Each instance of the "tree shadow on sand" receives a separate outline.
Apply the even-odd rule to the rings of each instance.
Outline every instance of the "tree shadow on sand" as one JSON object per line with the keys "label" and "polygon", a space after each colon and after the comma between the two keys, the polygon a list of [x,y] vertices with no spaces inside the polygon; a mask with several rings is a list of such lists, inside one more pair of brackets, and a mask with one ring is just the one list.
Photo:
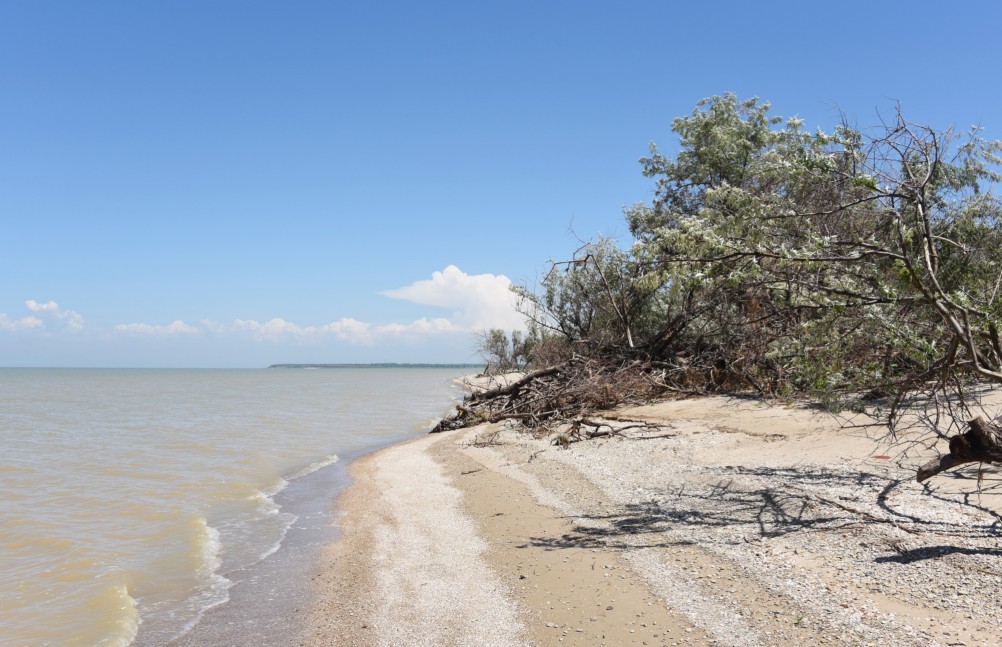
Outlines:
{"label": "tree shadow on sand", "polygon": [[[673,487],[647,488],[644,502],[632,503],[606,512],[576,517],[574,530],[559,537],[533,537],[524,545],[549,549],[613,547],[630,548],[672,547],[697,543],[691,540],[693,527],[699,528],[700,543],[715,544],[752,543],[796,533],[848,531],[865,526],[883,526],[890,530],[899,529],[914,535],[973,539],[1002,537],[1002,515],[971,500],[925,491],[928,497],[955,507],[959,505],[977,512],[974,523],[958,523],[935,518],[923,518],[896,501],[906,481],[864,471],[845,471],[809,466],[775,468],[734,466],[702,469],[692,474],[698,478]],[[967,548],[941,545],[920,550],[916,555],[969,554],[1000,554]],[[900,553],[885,561],[904,560]]]}
{"label": "tree shadow on sand", "polygon": [[948,545],[937,545],[899,551],[896,555],[878,557],[874,561],[878,563],[892,563],[907,564],[956,554],[963,555],[982,555],[1002,557],[1002,549],[985,547],[981,548],[973,548]]}

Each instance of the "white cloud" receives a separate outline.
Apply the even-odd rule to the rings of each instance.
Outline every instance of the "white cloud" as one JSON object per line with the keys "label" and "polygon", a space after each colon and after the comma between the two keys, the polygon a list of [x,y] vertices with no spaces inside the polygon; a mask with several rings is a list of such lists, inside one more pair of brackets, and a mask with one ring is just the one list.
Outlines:
{"label": "white cloud", "polygon": [[57,302],[51,301],[41,304],[33,300],[28,300],[24,303],[30,311],[38,313],[47,312],[57,312],[59,309]]}
{"label": "white cloud", "polygon": [[321,327],[320,332],[328,334],[332,334],[338,339],[358,343],[367,343],[373,340],[371,332],[371,325],[367,323],[350,318],[344,318]]}
{"label": "white cloud", "polygon": [[[219,335],[248,336],[257,341],[282,341],[315,342],[327,339],[365,345],[388,339],[425,339],[436,335],[461,334],[491,328],[524,329],[524,319],[515,309],[516,297],[510,290],[511,282],[506,276],[492,274],[468,275],[455,266],[451,265],[440,272],[434,272],[430,280],[422,280],[401,288],[384,291],[382,295],[423,305],[452,309],[451,317],[422,317],[409,322],[371,323],[346,317],[322,325],[301,325],[279,317],[263,321],[251,319],[235,319],[229,323],[205,319],[196,327],[179,320],[167,325],[139,323],[115,325],[116,332],[160,336],[195,334],[203,332]],[[61,318],[69,316],[53,302],[41,304],[30,300],[28,307],[36,312],[47,312]]]}
{"label": "white cloud", "polygon": [[329,335],[341,340],[356,342],[364,342],[371,341],[370,324],[350,318],[345,318],[320,326],[301,326],[280,318],[274,318],[265,322],[238,319],[229,324],[207,321],[202,322],[208,330],[220,333],[239,331],[250,332],[256,340],[277,340],[289,337],[297,338],[302,340],[321,337]]}
{"label": "white cloud", "polygon": [[187,324],[180,320],[176,320],[168,325],[156,325],[141,323],[120,324],[115,326],[115,330],[119,332],[155,336],[166,336],[196,334],[202,332],[199,328]]}
{"label": "white cloud", "polygon": [[77,312],[60,308],[54,300],[42,303],[34,300],[28,300],[24,302],[27,310],[34,314],[17,319],[13,319],[0,312],[0,330],[9,331],[34,330],[42,330],[47,328],[46,322],[61,321],[65,329],[75,333],[81,331],[84,327],[84,318]]}
{"label": "white cloud", "polygon": [[375,331],[377,335],[400,336],[418,336],[443,333],[466,332],[461,328],[457,328],[453,322],[445,318],[438,318],[432,319],[422,318],[406,324],[392,323],[376,327]]}
{"label": "white cloud", "polygon": [[200,321],[200,323],[204,330],[213,333],[225,333],[229,331],[229,326],[226,324],[212,320],[204,319]]}
{"label": "white cloud", "polygon": [[490,274],[469,275],[452,264],[440,272],[434,272],[431,279],[418,281],[408,286],[380,292],[382,295],[419,304],[448,308],[453,311],[451,322],[454,327],[472,331],[494,328],[509,330],[526,328],[524,318],[516,309],[516,296],[510,289],[512,283],[506,276]]}
{"label": "white cloud", "polygon": [[30,300],[25,301],[25,306],[32,312],[41,315],[54,317],[65,322],[66,328],[73,332],[78,332],[84,328],[84,318],[77,312],[60,308],[56,302],[50,300],[42,304],[30,298]]}
{"label": "white cloud", "polygon": [[32,316],[25,317],[18,319],[11,319],[6,315],[0,312],[0,330],[11,331],[17,331],[44,328],[44,322],[39,318]]}
{"label": "white cloud", "polygon": [[450,320],[443,318],[421,318],[408,323],[394,323],[375,325],[352,318],[345,317],[327,324],[316,326],[302,326],[280,318],[263,321],[238,319],[228,324],[205,319],[201,323],[205,330],[218,334],[248,333],[258,341],[279,341],[283,339],[296,339],[302,341],[314,341],[326,338],[331,338],[356,344],[370,344],[387,337],[419,337],[446,333],[465,332],[464,328],[457,328]]}
{"label": "white cloud", "polygon": [[277,339],[287,335],[299,336],[303,334],[304,329],[294,323],[288,322],[281,318],[274,318],[266,322],[261,322],[254,320],[245,320],[237,319],[230,325],[230,330],[241,331],[249,331],[256,339]]}

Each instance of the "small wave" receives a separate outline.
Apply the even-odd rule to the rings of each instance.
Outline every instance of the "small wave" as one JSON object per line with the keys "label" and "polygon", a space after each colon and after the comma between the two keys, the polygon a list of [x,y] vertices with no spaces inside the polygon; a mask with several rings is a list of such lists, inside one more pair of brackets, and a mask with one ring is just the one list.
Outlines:
{"label": "small wave", "polygon": [[325,467],[333,464],[339,460],[338,455],[329,455],[321,459],[309,464],[300,469],[290,476],[289,475],[289,480],[294,480],[305,476]]}
{"label": "small wave", "polygon": [[220,565],[220,560],[221,544],[219,538],[219,533],[217,529],[210,526],[204,517],[198,517],[196,523],[200,526],[201,534],[200,539],[202,558],[202,566],[203,574],[214,572]]}
{"label": "small wave", "polygon": [[199,577],[206,582],[205,586],[194,596],[189,601],[195,611],[195,616],[170,640],[175,640],[191,631],[198,623],[208,610],[225,603],[229,600],[229,589],[233,582],[218,572],[221,566],[221,555],[222,547],[218,530],[209,525],[204,517],[197,517],[198,533],[197,540],[200,545],[200,564],[198,570]]}
{"label": "small wave", "polygon": [[293,514],[285,513],[286,521],[277,540],[267,549],[260,554],[256,563],[258,563],[269,557],[280,549],[283,542],[289,530],[295,523],[299,517]]}
{"label": "small wave", "polygon": [[202,538],[202,563],[199,574],[210,582],[210,588],[213,592],[225,594],[228,599],[227,591],[232,582],[217,572],[221,566],[221,545],[219,531],[208,524],[204,517],[199,517],[200,524],[203,531]]}
{"label": "small wave", "polygon": [[137,602],[129,593],[126,585],[118,585],[113,587],[113,594],[116,598],[115,603],[121,610],[121,617],[114,623],[118,629],[115,634],[100,643],[101,647],[126,647],[134,641],[137,635],[141,621]]}
{"label": "small wave", "polygon": [[267,497],[272,497],[279,492],[285,489],[289,484],[287,480],[283,478],[278,478],[273,484],[265,488],[261,492]]}
{"label": "small wave", "polygon": [[[245,568],[259,563],[279,550],[289,530],[298,519],[297,515],[281,511],[281,506],[272,498],[289,485],[289,481],[280,477],[270,486],[256,491],[247,498],[257,504],[257,513],[263,518],[280,518],[282,524],[276,540],[252,561],[241,567]],[[331,464],[337,460],[337,456],[329,456],[303,468],[289,478],[294,479],[327,465]]]}
{"label": "small wave", "polygon": [[278,538],[249,565],[258,563],[278,551],[288,531],[298,519],[296,515],[289,513],[282,513],[280,505],[276,503],[272,497],[288,485],[288,481],[280,478],[280,484],[261,491],[257,491],[247,499],[258,502],[258,513],[265,517],[273,517],[281,515],[283,522]]}
{"label": "small wave", "polygon": [[[272,492],[270,487],[263,491],[256,491],[246,499],[257,504],[257,511],[261,516],[268,517],[278,514],[281,508],[271,497],[285,486],[283,484],[282,488],[277,489]],[[288,482],[283,481],[286,486]]]}
{"label": "small wave", "polygon": [[284,479],[280,479],[273,485],[255,493],[249,498],[259,502],[258,509],[263,516],[274,516],[280,514],[284,517],[284,522],[278,538],[264,551],[258,557],[255,564],[271,556],[279,550],[290,528],[295,524],[298,519],[296,515],[289,513],[281,513],[281,507],[274,501],[273,497],[289,485],[289,481],[299,479],[337,462],[340,457],[332,454],[306,465]]}

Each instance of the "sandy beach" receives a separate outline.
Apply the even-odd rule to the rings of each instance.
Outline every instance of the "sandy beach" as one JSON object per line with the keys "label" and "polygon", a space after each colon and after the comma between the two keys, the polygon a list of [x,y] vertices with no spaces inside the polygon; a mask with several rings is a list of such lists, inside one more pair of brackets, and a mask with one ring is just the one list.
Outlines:
{"label": "sandy beach", "polygon": [[718,397],[616,410],[615,418],[655,422],[659,427],[560,447],[495,424],[422,437],[361,458],[350,467],[354,482],[337,501],[341,539],[327,548],[310,584],[315,592],[302,645],[833,645],[1002,645],[1002,482],[997,468],[983,468],[979,485],[977,466],[938,477],[924,485],[914,482],[915,465],[935,454],[927,449],[905,457],[871,431],[842,428],[834,417],[798,406],[765,405],[760,401]]}

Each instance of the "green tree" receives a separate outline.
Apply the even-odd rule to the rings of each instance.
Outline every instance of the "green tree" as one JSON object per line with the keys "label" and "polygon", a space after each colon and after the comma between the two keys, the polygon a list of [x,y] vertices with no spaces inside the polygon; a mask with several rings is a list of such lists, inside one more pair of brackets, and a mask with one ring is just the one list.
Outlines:
{"label": "green tree", "polygon": [[[924,417],[936,433],[945,435],[976,413],[972,387],[1002,379],[1002,206],[991,190],[1000,177],[1002,144],[985,140],[976,128],[962,135],[911,123],[898,110],[875,129],[859,129],[844,122],[829,131],[808,132],[800,119],[773,117],[768,103],[727,94],[699,101],[692,113],[672,122],[680,150],[673,158],[653,147],[642,161],[644,174],[655,181],[655,199],[625,210],[634,244],[626,251],[607,238],[583,245],[569,260],[554,263],[537,293],[521,288],[522,304],[533,322],[560,340],[565,360],[587,356],[587,370],[561,372],[588,381],[606,369],[616,385],[626,384],[626,367],[637,366],[651,373],[635,384],[696,391],[753,389],[765,395],[811,394],[830,407],[865,406],[886,416],[893,429],[905,406],[932,412]],[[502,334],[490,339],[496,355],[515,353]],[[989,451],[976,454],[986,460],[1002,460],[1002,446]],[[982,440],[995,437],[974,424]]]}
{"label": "green tree", "polygon": [[542,293],[533,293],[523,289],[519,290],[524,311],[537,326],[558,333],[571,342],[588,342],[611,346],[637,347],[637,339],[644,339],[662,317],[658,292],[661,284],[651,278],[629,253],[617,247],[612,239],[603,238],[580,247],[570,260],[554,263],[542,282]]}
{"label": "green tree", "polygon": [[[700,102],[692,115],[673,122],[683,150],[672,160],[655,149],[642,161],[646,175],[656,178],[657,193],[652,205],[636,205],[626,213],[641,264],[665,270],[666,284],[698,290],[697,303],[707,308],[697,321],[726,361],[745,365],[750,382],[764,371],[797,387],[857,391],[871,383],[903,393],[922,380],[930,368],[948,363],[999,380],[999,353],[990,343],[997,327],[999,264],[998,201],[987,189],[997,178],[999,143],[984,141],[975,130],[964,138],[909,123],[900,115],[873,134],[842,124],[831,133],[806,133],[799,120],[770,117],[769,104],[725,95]],[[967,355],[966,362],[956,363],[957,348]]]}
{"label": "green tree", "polygon": [[476,349],[486,363],[486,373],[501,373],[521,370],[527,367],[530,344],[530,338],[518,330],[508,333],[502,329],[496,328],[480,332]]}
{"label": "green tree", "polygon": [[692,113],[673,122],[681,151],[671,158],[654,147],[641,161],[645,174],[655,180],[655,200],[628,208],[625,214],[636,243],[627,252],[605,239],[583,246],[571,260],[556,264],[544,280],[542,293],[529,299],[547,325],[572,341],[642,351],[690,376],[701,372],[709,388],[753,388],[763,393],[811,392],[833,404],[850,396],[890,393],[900,399],[926,384],[936,370],[944,381],[957,371],[1002,381],[1002,349],[998,334],[1002,273],[998,201],[991,193],[1000,147],[973,130],[962,137],[909,123],[898,113],[874,132],[840,124],[830,132],[806,132],[800,119],[771,116],[769,103],[727,94],[700,101]]}

